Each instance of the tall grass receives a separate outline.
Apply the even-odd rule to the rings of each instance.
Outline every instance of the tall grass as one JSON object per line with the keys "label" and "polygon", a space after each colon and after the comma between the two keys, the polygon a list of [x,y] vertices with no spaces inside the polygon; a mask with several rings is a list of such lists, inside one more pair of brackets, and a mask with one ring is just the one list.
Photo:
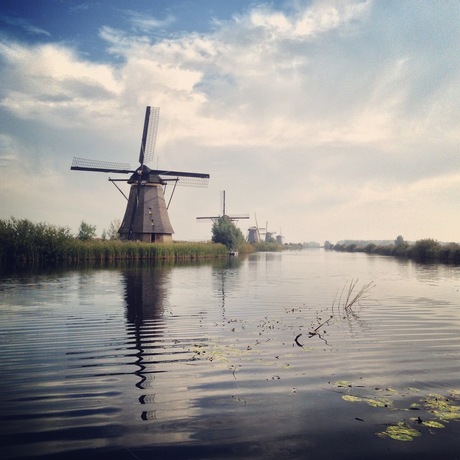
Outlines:
{"label": "tall grass", "polygon": [[280,244],[275,242],[259,242],[253,244],[254,250],[258,252],[271,252],[282,251],[284,246]]}
{"label": "tall grass", "polygon": [[29,220],[12,218],[8,220],[0,220],[0,260],[3,265],[12,263],[41,264],[60,262],[76,263],[87,261],[99,262],[121,260],[163,260],[168,259],[179,260],[226,257],[227,250],[224,245],[211,243],[193,243],[181,242],[170,244],[157,243],[125,242],[118,240],[95,240],[83,241],[73,236],[68,228],[54,226],[44,223],[33,223]]}
{"label": "tall grass", "polygon": [[[356,290],[358,279],[352,279],[349,283],[348,288],[345,284],[339,297],[337,305],[339,312],[343,311],[347,315],[351,313],[354,305],[359,303],[364,300],[368,299],[368,295],[371,290],[375,287],[375,283],[372,281],[368,283],[363,285],[360,289]],[[334,300],[332,307],[333,312],[336,305]]]}

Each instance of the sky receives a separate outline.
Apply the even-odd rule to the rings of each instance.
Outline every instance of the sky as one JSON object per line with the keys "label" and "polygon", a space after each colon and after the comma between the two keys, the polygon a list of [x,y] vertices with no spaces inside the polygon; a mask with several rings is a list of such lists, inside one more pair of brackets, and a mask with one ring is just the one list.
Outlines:
{"label": "sky", "polygon": [[[137,165],[146,105],[161,107],[153,168],[210,173],[208,188],[177,187],[168,210],[177,240],[210,240],[212,222],[197,222],[197,217],[222,213],[221,192],[225,189],[227,214],[249,214],[250,219],[237,222],[245,235],[249,226],[257,225],[283,235],[285,242],[359,240],[392,240],[401,234],[408,242],[428,237],[445,242],[460,242],[460,2],[454,1],[409,0],[405,1],[298,0],[276,1],[159,0],[111,1],[38,0],[34,1],[0,0],[0,219],[18,218],[70,228],[75,234],[82,221],[96,226],[98,236],[125,213],[126,200],[103,173],[70,171],[73,156]],[[120,183],[126,194],[129,185]]]}

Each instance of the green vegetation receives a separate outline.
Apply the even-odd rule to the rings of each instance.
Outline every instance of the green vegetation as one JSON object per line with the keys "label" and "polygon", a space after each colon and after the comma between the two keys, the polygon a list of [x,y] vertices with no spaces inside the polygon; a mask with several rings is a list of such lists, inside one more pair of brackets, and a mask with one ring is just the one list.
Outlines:
{"label": "green vegetation", "polygon": [[238,251],[243,244],[245,243],[245,239],[240,229],[226,216],[222,216],[212,225],[212,242],[222,244],[227,247],[231,251]]}
{"label": "green vegetation", "polygon": [[284,245],[282,245],[273,241],[271,242],[260,242],[252,244],[253,247],[255,251],[260,252],[273,252],[280,251],[289,246]]}
{"label": "green vegetation", "polygon": [[375,254],[400,257],[407,258],[422,262],[435,262],[460,263],[460,244],[454,243],[442,244],[434,239],[423,239],[419,240],[414,243],[407,243],[402,236],[398,236],[393,244],[379,245],[374,243],[362,244],[353,243],[349,244],[338,244],[329,246],[327,249],[345,252],[364,252],[370,254]]}
{"label": "green vegetation", "polygon": [[89,224],[84,221],[82,221],[79,228],[77,238],[83,241],[88,241],[94,239],[96,236],[96,226],[93,226]]}
{"label": "green vegetation", "polygon": [[44,223],[33,223],[26,219],[12,218],[8,220],[0,220],[0,260],[2,265],[14,263],[41,264],[61,262],[76,263],[86,261],[141,260],[173,259],[182,260],[200,258],[216,258],[226,256],[227,252],[226,248],[223,244],[177,242],[170,244],[131,242],[125,242],[118,240],[100,240],[93,237],[94,227],[83,222],[76,237],[72,235],[69,228],[55,226]]}
{"label": "green vegetation", "polygon": [[108,229],[104,229],[102,232],[102,239],[104,240],[109,239],[111,240],[120,239],[120,235],[118,233],[118,229],[119,229],[121,225],[121,221],[118,219],[114,219],[110,224]]}
{"label": "green vegetation", "polygon": [[[342,393],[342,400],[351,403],[365,403],[381,412],[387,410],[394,415],[392,423],[381,423],[386,429],[375,433],[379,438],[407,442],[413,441],[424,434],[436,435],[435,430],[446,428],[447,423],[460,421],[459,390],[451,389],[448,395],[430,393],[423,395],[422,390],[412,387],[403,388],[399,390],[391,387],[384,387],[366,386],[361,378],[357,385],[350,381],[340,380],[332,383]],[[405,414],[410,411],[416,411],[417,416],[409,417]],[[363,421],[360,417],[355,419]],[[385,416],[386,421],[389,418]]]}

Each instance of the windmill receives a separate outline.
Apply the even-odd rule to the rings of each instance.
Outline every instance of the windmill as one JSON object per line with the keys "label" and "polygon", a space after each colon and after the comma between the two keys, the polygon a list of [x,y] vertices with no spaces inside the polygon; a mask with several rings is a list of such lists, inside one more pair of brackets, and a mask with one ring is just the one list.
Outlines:
{"label": "windmill", "polygon": [[248,227],[248,232],[247,241],[252,244],[258,243],[262,241],[261,236],[263,234],[265,234],[265,228],[261,228],[258,226],[256,213],[255,215],[254,213],[255,219],[255,221],[256,225],[249,228]]}
{"label": "windmill", "polygon": [[265,235],[265,242],[269,243],[270,242],[275,242],[275,238],[276,232],[272,232],[268,230],[268,221],[266,222]]}
{"label": "windmill", "polygon": [[249,216],[245,214],[235,215],[230,215],[226,214],[225,190],[223,191],[222,192],[222,215],[214,216],[208,216],[198,217],[195,219],[200,220],[210,220],[214,223],[218,222],[218,220],[222,217],[223,217],[232,222],[237,221],[241,219],[249,219]]}
{"label": "windmill", "polygon": [[[159,119],[159,108],[147,106],[145,116],[139,159],[140,165],[134,169],[128,164],[100,161],[74,157],[72,163],[71,170],[88,171],[123,174],[131,174],[128,179],[109,179],[125,197],[127,201],[126,209],[122,223],[118,232],[121,238],[127,240],[139,240],[145,242],[171,242],[174,232],[168,216],[168,208],[177,185],[207,187],[210,174],[150,169],[145,163],[152,162],[154,153]],[[128,198],[116,184],[115,181],[125,181],[131,186]],[[168,183],[174,184],[167,207],[164,193]]]}
{"label": "windmill", "polygon": [[284,243],[284,237],[282,233],[281,229],[280,227],[280,232],[277,236],[276,234],[276,240],[277,244],[283,245]]}

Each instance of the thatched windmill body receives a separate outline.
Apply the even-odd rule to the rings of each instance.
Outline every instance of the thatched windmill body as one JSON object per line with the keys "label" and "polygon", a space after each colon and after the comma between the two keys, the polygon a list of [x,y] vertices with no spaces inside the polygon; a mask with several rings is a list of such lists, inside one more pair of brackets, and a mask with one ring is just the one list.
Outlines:
{"label": "thatched windmill body", "polygon": [[[168,208],[177,185],[206,187],[209,179],[209,174],[177,171],[151,169],[145,164],[153,161],[159,118],[159,108],[147,106],[146,111],[139,158],[140,165],[134,169],[128,164],[98,161],[79,158],[73,158],[71,170],[90,171],[131,175],[128,179],[109,179],[127,199],[127,205],[123,220],[118,232],[121,238],[127,240],[139,240],[145,242],[171,242],[174,233],[168,214]],[[129,195],[127,198],[116,184],[117,181],[124,181],[131,185]],[[167,206],[164,192],[168,184],[172,184],[173,190]]]}

